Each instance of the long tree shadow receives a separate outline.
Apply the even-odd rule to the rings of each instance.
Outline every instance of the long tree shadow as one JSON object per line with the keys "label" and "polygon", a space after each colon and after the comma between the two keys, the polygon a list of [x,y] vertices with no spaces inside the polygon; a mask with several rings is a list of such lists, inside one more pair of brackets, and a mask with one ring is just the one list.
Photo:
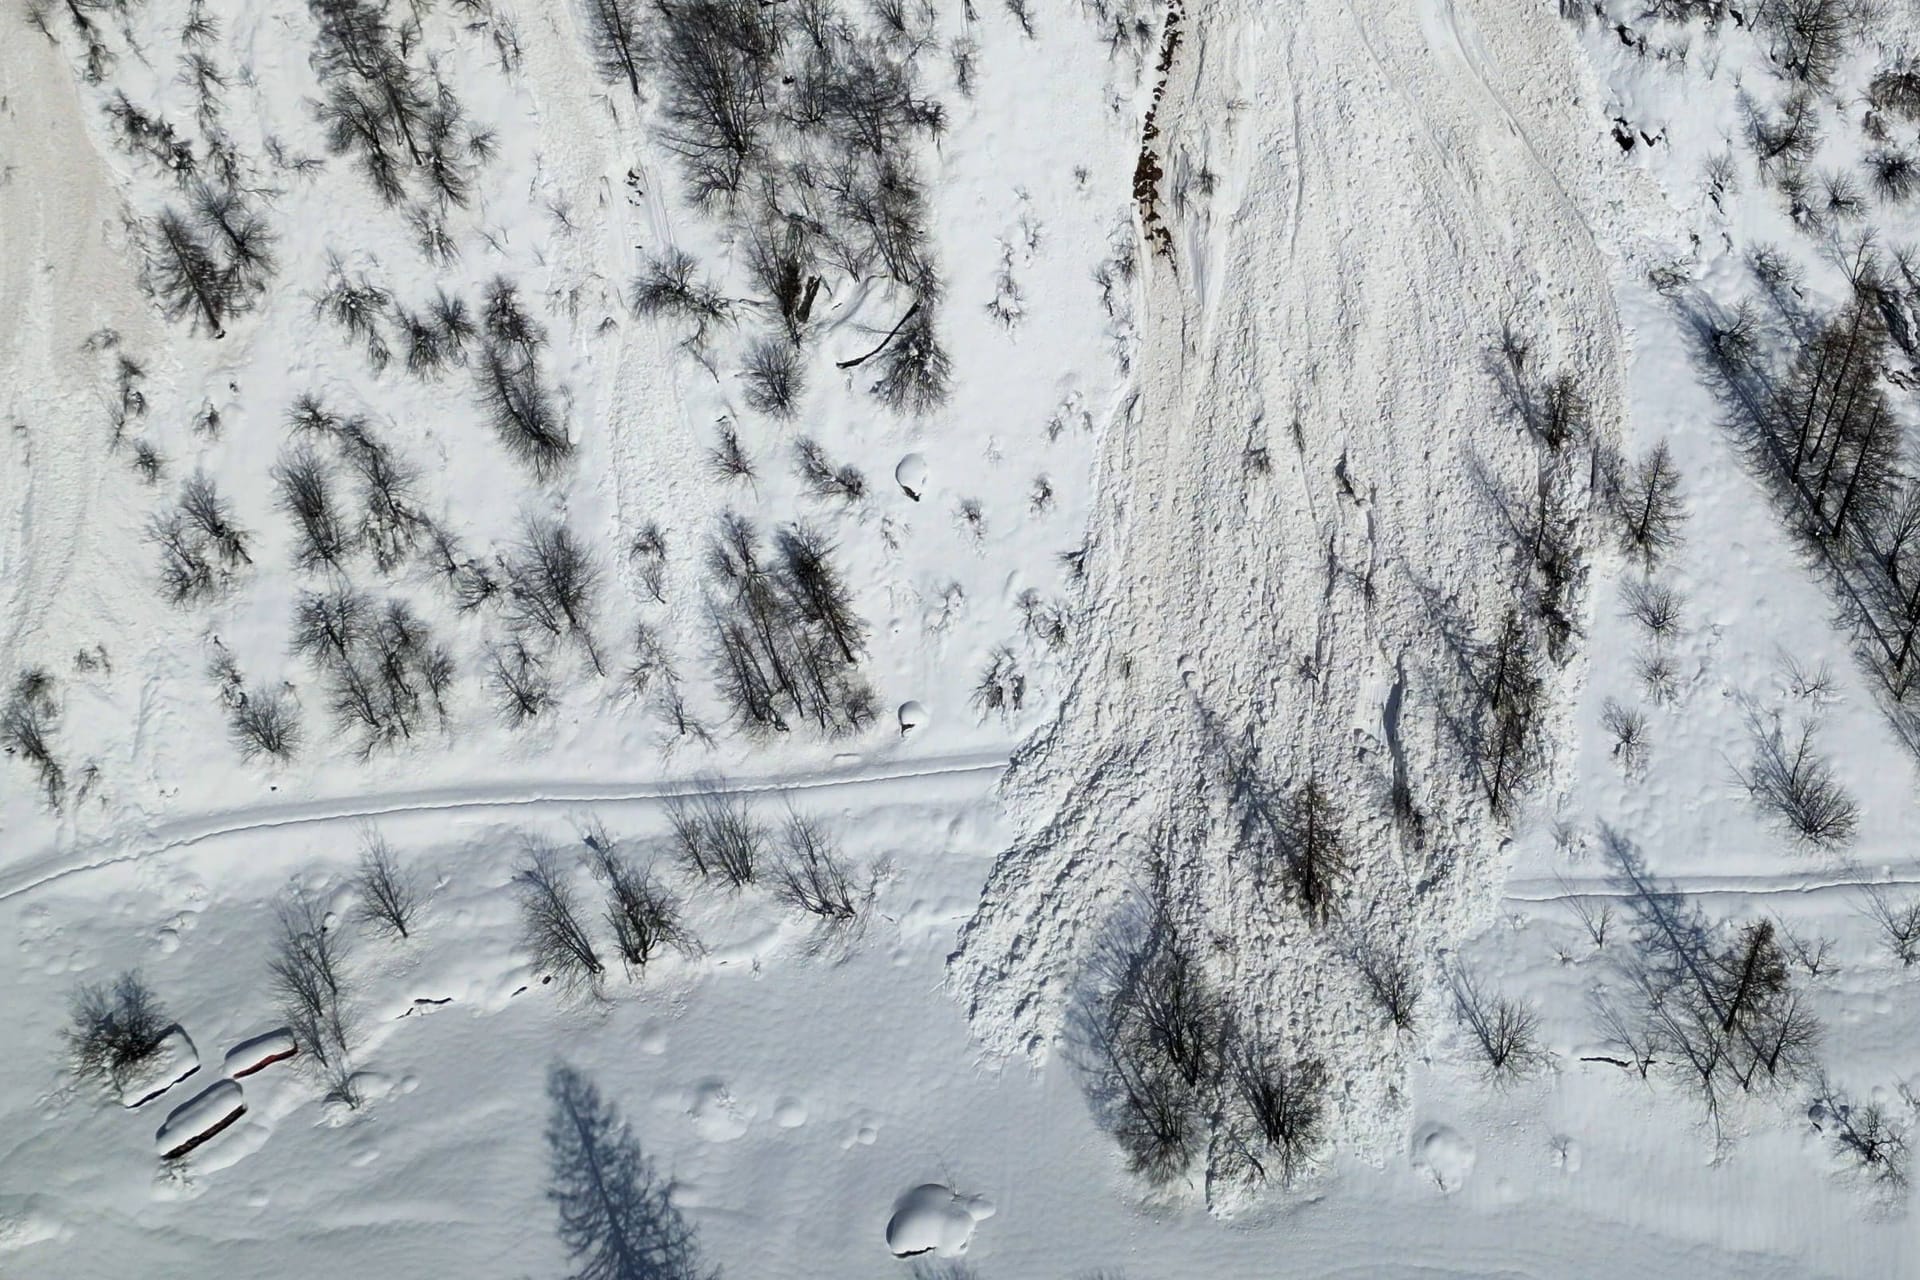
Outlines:
{"label": "long tree shadow", "polygon": [[550,1160],[549,1197],[558,1208],[558,1237],[567,1252],[573,1280],[717,1280],[719,1271],[701,1264],[696,1233],[670,1202],[670,1184],[659,1178],[615,1107],[603,1099],[593,1082],[565,1063],[551,1068],[547,1085],[551,1106],[546,1135]]}

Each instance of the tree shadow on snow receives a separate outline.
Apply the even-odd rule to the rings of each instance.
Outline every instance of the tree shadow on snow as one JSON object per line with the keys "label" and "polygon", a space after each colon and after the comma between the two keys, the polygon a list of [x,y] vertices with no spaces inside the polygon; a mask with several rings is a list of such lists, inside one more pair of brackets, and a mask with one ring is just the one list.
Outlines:
{"label": "tree shadow on snow", "polygon": [[718,1280],[718,1269],[702,1267],[695,1232],[670,1202],[671,1184],[659,1178],[616,1108],[604,1100],[592,1081],[564,1063],[551,1068],[547,1085],[551,1106],[546,1135],[550,1160],[549,1198],[555,1204],[559,1219],[557,1231],[576,1280]]}

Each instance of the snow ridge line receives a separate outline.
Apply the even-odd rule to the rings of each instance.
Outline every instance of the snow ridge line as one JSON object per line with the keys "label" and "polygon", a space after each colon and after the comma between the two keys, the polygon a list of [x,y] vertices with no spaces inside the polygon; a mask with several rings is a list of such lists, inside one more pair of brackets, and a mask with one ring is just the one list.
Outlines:
{"label": "snow ridge line", "polygon": [[[375,797],[348,797],[212,813],[173,820],[149,829],[140,845],[112,855],[63,866],[50,866],[58,855],[45,856],[14,873],[10,884],[0,880],[0,903],[18,897],[55,882],[105,867],[135,862],[216,839],[256,832],[277,832],[341,822],[434,812],[451,814],[534,808],[549,805],[587,805],[671,800],[716,790],[729,796],[805,791],[1004,771],[1009,759],[1002,753],[987,752],[925,759],[905,768],[871,768],[772,777],[755,780],[720,779],[715,789],[691,779],[626,783],[551,782],[522,792],[488,793],[480,789],[445,788]],[[95,849],[115,841],[94,841]]]}

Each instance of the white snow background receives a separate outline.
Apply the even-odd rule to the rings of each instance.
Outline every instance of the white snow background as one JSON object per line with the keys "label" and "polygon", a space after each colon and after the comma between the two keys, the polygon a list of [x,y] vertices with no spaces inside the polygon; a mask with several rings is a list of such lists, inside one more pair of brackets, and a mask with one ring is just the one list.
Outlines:
{"label": "white snow background", "polygon": [[[116,89],[195,133],[177,58],[186,0],[90,10],[120,57],[92,86],[70,27],[50,42],[9,12],[0,40],[0,674],[53,673],[67,794],[50,808],[26,763],[0,760],[0,937],[16,944],[0,997],[0,1275],[28,1277],[567,1275],[549,1194],[549,1068],[567,1062],[618,1108],[709,1263],[731,1276],[898,1277],[887,1226],[914,1189],[937,1183],[959,1198],[910,1232],[979,1277],[1901,1276],[1918,1267],[1906,1189],[1891,1197],[1839,1161],[1802,1088],[1732,1101],[1714,1125],[1683,1087],[1616,1067],[1593,1000],[1620,980],[1575,913],[1621,894],[1611,839],[1715,921],[1765,917],[1833,947],[1820,975],[1796,975],[1825,1028],[1819,1058],[1836,1085],[1911,1125],[1920,1043],[1912,977],[1884,949],[1857,883],[1914,892],[1915,771],[1824,591],[1737,452],[1658,268],[1727,306],[1758,291],[1745,262],[1755,244],[1778,244],[1822,311],[1845,299],[1835,231],[1799,226],[1744,153],[1743,101],[1787,96],[1765,35],[1743,20],[1658,22],[1638,0],[1437,0],[1031,0],[1032,37],[999,0],[943,0],[920,76],[949,121],[916,155],[930,200],[953,394],[926,416],[896,414],[833,364],[870,349],[900,316],[900,291],[829,280],[814,316],[806,392],[792,424],[749,409],[735,373],[749,322],[720,338],[713,372],[625,298],[647,255],[685,247],[737,298],[751,291],[739,250],[686,195],[654,110],[593,69],[578,7],[562,0],[420,4],[422,47],[499,149],[450,223],[461,256],[433,265],[343,157],[301,176],[268,165],[265,139],[324,157],[306,7],[215,0],[228,132],[259,170],[280,264],[262,303],[216,340],[165,320],[142,291],[125,220],[176,198],[174,182],[115,146],[101,108]],[[480,558],[510,546],[523,513],[560,514],[600,559],[606,680],[566,657],[557,708],[519,731],[498,722],[479,676],[493,627],[455,611],[424,565],[356,585],[405,596],[451,648],[459,671],[447,727],[366,760],[327,727],[323,694],[286,639],[300,573],[272,482],[296,394],[360,413],[417,472],[421,504]],[[1490,372],[1503,323],[1525,332],[1540,366],[1577,374],[1604,441],[1631,456],[1669,440],[1689,517],[1660,575],[1686,597],[1670,703],[1642,695],[1643,635],[1622,608],[1631,566],[1592,511],[1571,655],[1549,669],[1551,766],[1510,820],[1489,818],[1440,730],[1434,595],[1484,623],[1501,609],[1509,550],[1475,477],[1531,482],[1534,452]],[[1330,1066],[1330,1143],[1293,1187],[1245,1186],[1205,1164],[1159,1189],[1132,1175],[1088,1105],[1064,1016],[1099,932],[1140,885],[1139,844],[1167,817],[1196,834],[1178,903],[1239,1010],[1269,1018]],[[829,533],[867,624],[878,723],[844,740],[732,733],[709,680],[700,547],[724,510]],[[1411,1036],[1380,1027],[1333,932],[1251,904],[1211,769],[1223,741],[1281,777],[1323,776],[1358,814],[1396,751],[1418,779],[1432,838],[1417,852],[1369,816],[1343,928],[1391,938],[1422,965],[1423,1015]],[[350,937],[363,1105],[343,1110],[291,1062],[245,1078],[246,1115],[180,1162],[156,1161],[154,1131],[218,1075],[227,1050],[278,1025],[266,972],[278,901],[298,884],[351,924],[351,873],[373,830],[430,893],[413,938]],[[432,384],[369,363],[313,306],[333,252],[412,306],[507,275],[543,324],[576,453],[553,482],[537,485],[495,442],[461,369]],[[593,819],[661,870],[704,948],[608,980],[606,1001],[563,998],[524,958],[511,878],[531,839],[574,853]],[[759,886],[729,894],[669,866],[667,801],[715,777],[774,822],[790,807],[822,818],[875,883],[862,924],[829,940]],[[73,988],[138,967],[196,1046],[201,1070],[137,1111],[70,1079],[60,1043]],[[1804,850],[1757,810],[1739,780],[1753,714],[1812,715],[1861,821],[1845,856]],[[253,539],[251,567],[210,604],[165,604],[146,524],[197,467],[215,478]],[[1551,1064],[1510,1086],[1488,1082],[1441,981],[1463,965],[1537,1011]],[[1890,4],[1821,94],[1824,168],[1861,164],[1864,85],[1920,39],[1913,7]],[[291,763],[241,762],[208,661],[224,650],[254,686],[293,683],[308,739]],[[638,621],[665,636],[714,745],[674,744],[657,712],[616,692]],[[866,474],[866,497],[846,507],[805,494],[789,463],[801,432]],[[1142,233],[1132,179],[1151,107],[1168,252]],[[1017,715],[982,714],[973,686],[1003,645],[1027,677]],[[623,550],[652,521],[672,547],[666,603],[652,601]],[[1606,698],[1645,706],[1646,760],[1623,771],[1602,718]],[[114,358],[142,363],[147,412],[114,444]],[[704,458],[726,419],[759,464],[752,485],[719,479]],[[1883,245],[1915,238],[1912,206],[1867,198]],[[1022,624],[1026,590],[1067,618],[1061,646]],[[1724,148],[1742,165],[1739,189],[1710,198],[1701,166]],[[1006,255],[1024,312],[1011,327],[988,312]],[[958,93],[946,49],[978,42],[978,87]],[[166,460],[151,488],[128,462],[135,437]],[[1100,17],[1139,16],[1139,39],[1110,50]],[[916,454],[928,478],[916,502],[892,478]],[[1180,32],[1158,94],[1167,14]]]}

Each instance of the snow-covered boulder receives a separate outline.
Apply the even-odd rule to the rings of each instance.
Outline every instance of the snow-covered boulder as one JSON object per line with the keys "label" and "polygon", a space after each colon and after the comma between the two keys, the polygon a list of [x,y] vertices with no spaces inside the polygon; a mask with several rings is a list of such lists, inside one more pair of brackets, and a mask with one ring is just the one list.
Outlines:
{"label": "snow-covered boulder", "polygon": [[237,1080],[257,1072],[268,1066],[292,1057],[298,1052],[298,1046],[290,1030],[284,1027],[246,1040],[230,1049],[225,1058],[224,1075],[231,1080]]}
{"label": "snow-covered boulder", "polygon": [[905,1257],[931,1253],[940,1257],[955,1257],[965,1252],[977,1223],[993,1214],[994,1205],[984,1198],[960,1196],[942,1184],[921,1184],[897,1200],[886,1230],[886,1243],[896,1257]]}
{"label": "snow-covered boulder", "polygon": [[239,1083],[224,1078],[173,1110],[156,1134],[156,1152],[164,1159],[173,1159],[184,1155],[212,1138],[238,1120],[246,1111],[243,1091]]}
{"label": "snow-covered boulder", "polygon": [[122,1104],[130,1109],[139,1107],[163,1094],[174,1085],[197,1071],[199,1064],[196,1048],[183,1030],[176,1026],[167,1033],[158,1050],[126,1082],[121,1093]]}

